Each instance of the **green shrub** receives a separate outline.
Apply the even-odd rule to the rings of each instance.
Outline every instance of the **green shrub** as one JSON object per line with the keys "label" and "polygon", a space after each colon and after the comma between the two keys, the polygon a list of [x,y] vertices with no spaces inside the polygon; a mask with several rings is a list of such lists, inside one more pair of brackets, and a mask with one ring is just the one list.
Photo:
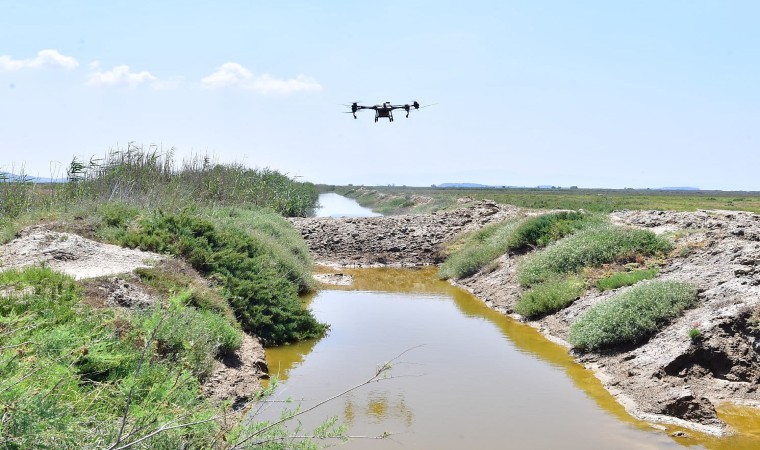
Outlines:
{"label": "green shrub", "polygon": [[529,247],[543,247],[593,223],[597,223],[601,220],[596,216],[591,216],[582,212],[570,211],[561,211],[541,215],[529,218],[522,221],[513,232],[509,239],[508,245],[509,249],[517,249]]}
{"label": "green shrub", "polygon": [[104,225],[110,227],[124,227],[130,223],[139,213],[139,209],[136,207],[123,202],[108,202],[102,204],[99,209],[98,212],[102,218]]}
{"label": "green shrub", "polygon": [[622,272],[616,273],[608,277],[598,280],[596,284],[598,289],[601,291],[616,289],[621,287],[633,285],[640,281],[653,278],[657,275],[659,269],[655,268],[649,269],[642,269],[629,272]]}
{"label": "green shrub", "polygon": [[449,255],[439,269],[438,276],[443,279],[448,278],[460,279],[475,274],[488,263],[502,255],[509,250],[508,244],[511,236],[518,224],[514,221],[508,221],[500,223],[488,225],[466,237],[460,249]]}
{"label": "green shrub", "polygon": [[250,235],[228,227],[219,229],[211,222],[191,215],[187,212],[178,215],[156,214],[139,221],[140,229],[128,229],[121,238],[124,245],[182,256],[197,270],[205,275],[214,275],[220,279],[229,302],[244,330],[254,333],[271,346],[321,336],[326,328],[325,324],[320,324],[302,304],[298,295],[298,285],[290,281],[287,274],[274,258],[266,243],[255,239]]}
{"label": "green shrub", "polygon": [[599,222],[601,218],[578,212],[567,211],[546,214],[517,221],[512,220],[486,226],[466,237],[461,244],[461,248],[450,255],[442,265],[439,271],[439,278],[461,278],[475,274],[493,260],[510,251],[521,250],[533,247],[541,247],[583,228]]}
{"label": "green shrub", "polygon": [[701,340],[702,338],[702,332],[697,328],[693,328],[689,330],[688,335],[692,342],[697,342]]}
{"label": "green shrub", "polygon": [[182,262],[175,259],[160,262],[156,267],[137,268],[134,272],[139,276],[141,281],[155,289],[164,297],[169,298],[179,293],[186,292],[186,304],[200,310],[214,312],[224,317],[234,326],[238,325],[233,309],[221,293],[216,289],[208,286],[205,281],[199,275],[193,276],[182,272],[187,270],[194,271]]}
{"label": "green shrub", "polygon": [[527,317],[531,318],[553,313],[562,309],[574,301],[584,291],[584,284],[582,280],[576,277],[569,277],[552,279],[536,285],[532,288],[522,294],[520,299],[515,306],[515,312]]}
{"label": "green shrub", "polygon": [[639,256],[647,256],[664,254],[672,248],[672,243],[648,230],[632,229],[613,226],[598,226],[582,230],[555,243],[536,253],[525,258],[518,269],[518,281],[526,287],[549,279],[561,274],[575,273],[586,267],[594,267]]}
{"label": "green shrub", "polygon": [[155,329],[155,339],[158,353],[164,357],[183,364],[194,374],[201,379],[205,378],[211,371],[214,358],[217,354],[231,352],[239,348],[242,341],[242,336],[240,332],[220,315],[209,311],[200,311],[185,305],[191,293],[187,292],[171,299],[169,310],[163,310],[159,307],[149,314],[143,313],[138,313],[140,327],[145,335],[149,334]]}
{"label": "green shrub", "polygon": [[639,284],[591,308],[585,313],[570,327],[569,342],[577,348],[592,350],[628,343],[634,343],[643,339],[670,319],[678,315],[686,308],[695,303],[697,296],[696,288],[688,284],[674,281],[652,281]]}

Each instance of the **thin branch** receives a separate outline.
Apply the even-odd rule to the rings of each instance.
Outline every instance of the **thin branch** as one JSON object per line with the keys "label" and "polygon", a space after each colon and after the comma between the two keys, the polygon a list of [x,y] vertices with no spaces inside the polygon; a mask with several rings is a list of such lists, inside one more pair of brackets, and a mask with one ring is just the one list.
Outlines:
{"label": "thin branch", "polygon": [[126,425],[135,387],[138,382],[138,378],[147,354],[148,350],[152,345],[152,343],[158,331],[161,326],[165,316],[162,314],[156,326],[153,330],[149,339],[144,347],[136,369],[134,379],[127,399],[120,429],[115,442],[108,450],[114,449],[119,445]]}
{"label": "thin branch", "polygon": [[395,361],[405,354],[412,350],[423,346],[423,344],[407,349],[378,367],[373,376],[363,382],[345,390],[342,392],[319,402],[311,407],[296,412],[290,415],[272,423],[258,430],[249,436],[232,446],[230,450],[241,448],[241,445],[252,439],[273,428],[304,414],[316,409],[329,402],[345,395],[366,385],[379,381],[381,376],[389,371],[392,367],[392,362]]}
{"label": "thin branch", "polygon": [[193,422],[175,425],[167,426],[170,422],[163,425],[157,429],[150,433],[136,440],[118,447],[111,446],[108,450],[121,450],[129,448],[151,438],[156,435],[163,432],[175,429],[184,428],[195,426],[210,422],[218,419],[218,416],[214,416],[209,418]]}
{"label": "thin branch", "polygon": [[0,351],[4,351],[5,350],[23,346],[29,344],[34,343],[31,341],[27,341],[17,344],[0,347]]}

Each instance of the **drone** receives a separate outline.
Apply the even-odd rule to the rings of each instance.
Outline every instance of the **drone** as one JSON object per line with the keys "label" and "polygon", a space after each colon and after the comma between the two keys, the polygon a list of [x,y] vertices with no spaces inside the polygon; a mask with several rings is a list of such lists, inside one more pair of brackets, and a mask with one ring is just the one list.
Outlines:
{"label": "drone", "polygon": [[[367,106],[359,105],[357,101],[349,105],[345,105],[350,107],[354,118],[357,119],[356,112],[366,109],[370,109],[375,111],[375,123],[381,118],[388,118],[390,123],[394,120],[392,111],[398,109],[402,109],[406,112],[406,116],[408,119],[411,109],[417,110],[421,107],[418,101],[412,101],[414,102],[401,105],[394,105],[390,102],[386,102],[372,106]],[[424,106],[430,106],[429,104]]]}

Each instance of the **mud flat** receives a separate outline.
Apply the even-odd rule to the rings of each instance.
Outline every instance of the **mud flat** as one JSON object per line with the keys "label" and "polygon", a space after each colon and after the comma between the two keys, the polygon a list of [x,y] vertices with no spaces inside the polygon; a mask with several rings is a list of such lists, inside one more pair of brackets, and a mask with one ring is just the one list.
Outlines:
{"label": "mud flat", "polygon": [[[657,233],[669,233],[679,250],[663,267],[657,278],[684,281],[697,285],[699,292],[698,304],[660,330],[646,342],[608,352],[573,353],[577,361],[594,371],[603,384],[634,417],[651,422],[669,423],[714,435],[721,435],[731,431],[715,411],[724,403],[760,407],[760,338],[750,319],[760,306],[760,216],[751,213],[730,211],[667,212],[657,211],[621,211],[610,214],[612,223],[652,230]],[[340,219],[294,219],[293,223],[303,234],[318,263],[335,267],[401,266],[408,267],[436,264],[443,260],[442,251],[460,232],[479,228],[490,223],[532,213],[518,208],[481,201],[450,212],[422,215]],[[512,310],[521,292],[514,276],[519,257],[506,255],[500,258],[496,267],[458,281],[459,285],[470,291],[493,309],[520,319]],[[593,305],[627,288],[601,293],[593,289],[564,310],[530,323],[549,339],[571,347],[566,342],[571,322]],[[689,331],[695,328],[701,332],[701,339],[691,340]]]}

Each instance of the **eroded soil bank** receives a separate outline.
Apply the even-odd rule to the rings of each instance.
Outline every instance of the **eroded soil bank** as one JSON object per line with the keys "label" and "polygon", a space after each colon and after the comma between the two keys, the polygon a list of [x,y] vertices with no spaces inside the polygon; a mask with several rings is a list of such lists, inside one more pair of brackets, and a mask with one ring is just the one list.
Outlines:
{"label": "eroded soil bank", "polygon": [[[713,434],[722,434],[728,430],[716,413],[716,406],[727,402],[760,406],[760,394],[757,389],[760,378],[760,341],[748,320],[760,303],[760,216],[751,213],[719,211],[677,212],[645,211],[613,212],[609,217],[615,223],[669,233],[679,248],[661,270],[659,278],[686,281],[699,287],[699,303],[643,344],[604,353],[576,353],[577,360],[594,371],[606,387],[634,417],[650,421],[673,423]],[[517,217],[531,212],[486,201],[466,205],[455,211],[427,215],[340,219],[297,219],[292,222],[303,234],[318,263],[335,267],[392,266],[419,266],[439,263],[443,258],[441,252],[459,233],[512,217]],[[491,307],[505,314],[510,314],[521,293],[513,275],[520,256],[505,255],[490,270],[459,281],[460,285],[469,290]],[[564,344],[571,321],[591,306],[625,289],[603,292],[592,290],[564,310],[531,323],[550,339]],[[693,327],[701,331],[702,339],[693,341],[688,334]]]}

